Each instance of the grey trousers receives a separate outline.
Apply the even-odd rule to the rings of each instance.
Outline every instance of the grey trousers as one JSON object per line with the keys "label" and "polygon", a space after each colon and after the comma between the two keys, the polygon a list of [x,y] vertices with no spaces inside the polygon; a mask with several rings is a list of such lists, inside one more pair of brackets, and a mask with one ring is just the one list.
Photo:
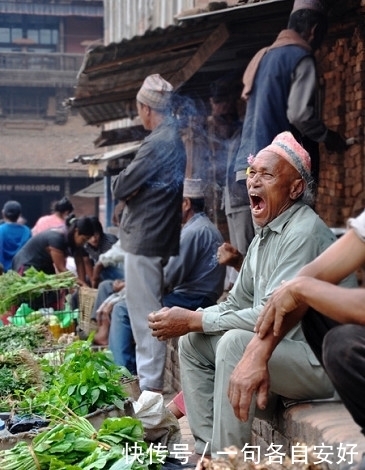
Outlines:
{"label": "grey trousers", "polygon": [[136,345],[136,362],[140,385],[141,390],[163,390],[164,371],[166,352],[166,342],[161,342],[151,335],[151,331],[148,326],[148,314],[162,308],[163,273],[164,259],[160,257],[149,257],[127,253],[125,259],[126,299],[133,335]]}
{"label": "grey trousers", "polygon": [[246,256],[248,248],[251,242],[255,235],[255,232],[252,220],[251,207],[248,205],[240,207],[240,211],[231,213],[226,216],[231,244],[238,249],[239,252],[244,256]]}
{"label": "grey trousers", "polygon": [[[251,440],[251,428],[256,409],[254,401],[251,406],[249,419],[245,422],[239,421],[235,416],[227,395],[229,379],[232,372],[254,334],[250,331],[242,330],[231,330],[221,335],[210,335],[199,333],[191,333],[180,338],[179,349],[181,380],[189,425],[195,440],[195,451],[199,454],[203,453],[208,442],[209,444],[206,454],[216,456],[216,452],[233,445],[240,449]],[[293,399],[329,398],[333,396],[334,390],[328,377],[311,352],[307,343],[285,338],[276,348],[269,362],[269,369],[271,380],[271,392],[273,398],[278,395]]]}

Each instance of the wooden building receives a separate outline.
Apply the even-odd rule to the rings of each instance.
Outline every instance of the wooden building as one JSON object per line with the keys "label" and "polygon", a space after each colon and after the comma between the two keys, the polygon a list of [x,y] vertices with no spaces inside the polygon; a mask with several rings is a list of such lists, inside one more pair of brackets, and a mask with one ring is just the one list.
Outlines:
{"label": "wooden building", "polygon": [[[247,63],[258,49],[271,43],[281,29],[285,27],[293,4],[293,0],[244,0],[235,2],[210,2],[199,2],[199,8],[183,12],[175,18],[175,23],[163,28],[148,29],[142,34],[90,49],[86,55],[74,95],[68,102],[72,109],[77,110],[89,126],[101,126],[101,132],[95,142],[100,146],[111,146],[130,141],[141,135],[141,129],[137,124],[110,129],[107,124],[125,119],[133,120],[136,115],[135,96],[145,77],[152,73],[159,73],[173,84],[182,95],[201,99],[209,108],[210,84],[228,77],[239,84]],[[319,77],[322,100],[321,112],[327,126],[337,130],[347,137],[355,137],[356,143],[342,155],[328,153],[325,148],[321,147],[321,173],[316,208],[320,215],[331,227],[343,227],[347,218],[358,213],[364,206],[364,146],[363,142],[365,102],[364,61],[364,0],[329,0],[329,32],[318,56]]]}

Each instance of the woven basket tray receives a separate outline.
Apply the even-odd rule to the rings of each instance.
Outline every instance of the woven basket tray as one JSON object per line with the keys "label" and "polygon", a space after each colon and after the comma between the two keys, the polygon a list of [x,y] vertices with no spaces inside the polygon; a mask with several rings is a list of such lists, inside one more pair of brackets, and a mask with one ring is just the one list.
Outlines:
{"label": "woven basket tray", "polygon": [[96,327],[91,320],[91,315],[96,298],[97,293],[97,289],[81,286],[79,290],[79,314],[78,323],[79,329],[87,335],[92,331],[96,329]]}

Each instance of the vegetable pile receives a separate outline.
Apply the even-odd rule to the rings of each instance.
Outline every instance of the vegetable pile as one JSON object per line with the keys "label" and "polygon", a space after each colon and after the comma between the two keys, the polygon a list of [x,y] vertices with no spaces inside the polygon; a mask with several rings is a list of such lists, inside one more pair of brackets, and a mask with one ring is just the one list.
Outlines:
{"label": "vegetable pile", "polygon": [[33,439],[30,445],[24,442],[18,442],[12,449],[0,451],[0,469],[5,470],[90,470],[98,469],[121,470],[141,470],[145,469],[158,470],[164,461],[167,451],[163,449],[155,449],[147,444],[143,439],[144,432],[142,424],[139,420],[131,417],[113,418],[106,418],[98,432],[85,418],[70,414],[54,423],[52,427],[41,432]]}
{"label": "vegetable pile", "polygon": [[23,303],[29,303],[33,300],[42,296],[47,291],[72,288],[76,286],[76,278],[70,271],[54,274],[46,274],[31,267],[24,272],[23,277],[14,271],[10,270],[0,277],[0,314],[7,312],[11,307],[20,305]]}
{"label": "vegetable pile", "polygon": [[1,396],[13,396],[16,391],[19,390],[26,391],[30,387],[39,388],[42,382],[42,380],[40,368],[37,362],[27,350],[21,350],[10,353],[10,352],[0,355],[0,390]]}
{"label": "vegetable pile", "polygon": [[75,341],[62,349],[54,350],[38,359],[42,380],[41,386],[30,385],[26,390],[18,388],[7,394],[8,390],[2,390],[0,385],[0,409],[4,411],[14,410],[18,413],[26,414],[33,413],[47,417],[52,414],[55,407],[59,408],[61,403],[81,417],[103,408],[112,405],[123,410],[127,394],[121,382],[124,377],[133,378],[126,368],[115,365],[110,350],[92,350],[91,338],[87,341]]}
{"label": "vegetable pile", "polygon": [[[46,325],[38,324],[27,324],[29,325],[19,327],[11,325],[0,327],[0,354],[3,354],[7,352],[12,352],[23,349],[33,352],[41,348],[51,347],[53,342],[53,338],[49,330]],[[0,395],[1,397],[1,390]]]}

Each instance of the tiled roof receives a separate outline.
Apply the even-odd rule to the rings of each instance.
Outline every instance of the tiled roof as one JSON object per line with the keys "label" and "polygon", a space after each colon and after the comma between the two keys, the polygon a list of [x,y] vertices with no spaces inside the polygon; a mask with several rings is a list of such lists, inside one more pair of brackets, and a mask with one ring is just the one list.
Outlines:
{"label": "tiled roof", "polygon": [[136,115],[135,96],[145,77],[152,73],[159,73],[181,91],[192,91],[198,94],[207,93],[208,83],[224,73],[241,73],[248,61],[257,50],[271,41],[285,24],[292,5],[292,0],[268,0],[264,2],[241,4],[214,12],[209,12],[190,17],[181,18],[177,25],[147,31],[143,36],[137,36],[120,42],[93,48],[86,54],[78,79],[75,96],[70,102],[71,106],[78,109],[88,124],[98,124]]}

